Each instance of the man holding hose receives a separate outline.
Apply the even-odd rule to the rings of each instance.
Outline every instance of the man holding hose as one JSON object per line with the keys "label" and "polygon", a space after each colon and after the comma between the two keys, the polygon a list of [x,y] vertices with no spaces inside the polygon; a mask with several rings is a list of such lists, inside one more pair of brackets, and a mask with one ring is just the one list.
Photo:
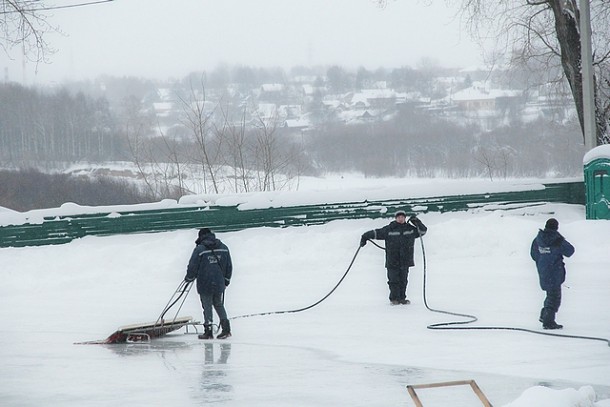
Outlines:
{"label": "man holding hose", "polygon": [[388,285],[390,291],[389,298],[392,305],[405,304],[411,303],[406,297],[406,292],[408,280],[409,267],[414,266],[414,240],[426,234],[427,228],[414,214],[407,219],[406,211],[400,210],[395,213],[395,220],[386,226],[379,229],[370,230],[362,235],[360,245],[362,248],[370,239],[385,240],[385,247],[386,257],[385,266],[387,270]]}

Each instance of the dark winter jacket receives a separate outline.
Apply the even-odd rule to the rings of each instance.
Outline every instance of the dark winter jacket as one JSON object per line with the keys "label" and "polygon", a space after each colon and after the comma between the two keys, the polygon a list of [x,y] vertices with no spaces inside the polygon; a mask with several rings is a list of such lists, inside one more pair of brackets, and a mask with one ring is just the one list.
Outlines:
{"label": "dark winter jacket", "polygon": [[211,294],[223,292],[230,282],[232,275],[232,263],[230,253],[228,249],[212,232],[201,237],[196,241],[197,245],[193,251],[187,269],[185,280],[190,281],[197,279],[197,291],[201,294]]}
{"label": "dark winter jacket", "polygon": [[385,268],[390,269],[405,269],[414,265],[414,243],[415,239],[426,234],[427,228],[418,218],[411,218],[409,222],[401,224],[393,220],[389,225],[382,228],[369,231],[362,235],[363,238],[370,239],[385,240],[386,256]]}
{"label": "dark winter jacket", "polygon": [[545,291],[558,288],[565,280],[566,273],[563,258],[564,256],[569,257],[575,252],[574,248],[557,230],[545,229],[540,231],[532,243],[530,253],[532,258],[536,263],[539,279],[541,289]]}

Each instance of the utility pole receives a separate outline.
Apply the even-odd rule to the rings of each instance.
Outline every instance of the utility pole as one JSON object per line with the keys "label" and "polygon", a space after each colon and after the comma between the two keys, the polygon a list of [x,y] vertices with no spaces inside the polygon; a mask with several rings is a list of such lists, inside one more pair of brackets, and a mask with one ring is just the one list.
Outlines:
{"label": "utility pole", "polygon": [[581,50],[581,66],[583,93],[584,138],[585,149],[588,151],[597,146],[596,131],[596,125],[593,76],[591,35],[590,14],[589,0],[580,0],[580,28]]}

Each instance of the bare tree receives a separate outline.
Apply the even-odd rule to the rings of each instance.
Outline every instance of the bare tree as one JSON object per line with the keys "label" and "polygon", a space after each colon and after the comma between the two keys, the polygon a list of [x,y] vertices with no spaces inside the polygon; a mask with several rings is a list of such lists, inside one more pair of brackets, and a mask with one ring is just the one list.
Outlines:
{"label": "bare tree", "polygon": [[291,165],[293,162],[298,165],[298,161],[295,153],[282,148],[282,144],[278,136],[278,128],[279,120],[277,113],[273,116],[268,118],[258,117],[255,128],[256,141],[254,154],[256,162],[258,181],[258,189],[262,191],[283,190],[293,177],[290,170]]}
{"label": "bare tree", "polygon": [[182,104],[184,116],[184,125],[188,128],[192,135],[197,147],[197,160],[202,168],[204,176],[204,191],[208,193],[207,182],[207,176],[209,176],[213,193],[219,193],[218,166],[221,150],[221,145],[222,139],[213,137],[214,133],[212,124],[214,111],[206,110],[206,99],[204,82],[202,77],[200,84],[200,88],[196,90],[191,83],[189,99],[178,97]]}
{"label": "bare tree", "polygon": [[[176,192],[177,197],[181,197],[189,192],[185,181],[187,176],[185,170],[186,164],[184,161],[184,156],[180,151],[180,144],[175,137],[171,138],[166,135],[162,130],[160,125],[158,125],[161,140],[163,144],[163,150],[168,161],[163,164],[164,183],[167,187],[168,192]],[[174,180],[178,181],[176,187]]]}
{"label": "bare tree", "polygon": [[476,148],[475,151],[475,157],[474,157],[476,161],[483,165],[486,170],[491,181],[493,182],[493,175],[495,168],[495,161],[493,158],[491,153],[484,148]]}
{"label": "bare tree", "polygon": [[[448,3],[460,2],[462,14],[474,37],[486,41],[492,35],[496,40],[496,51],[500,49],[505,51],[511,64],[526,64],[530,61],[534,60],[548,67],[548,72],[553,72],[556,66],[561,66],[560,71],[567,80],[573,97],[581,128],[584,136],[584,119],[581,64],[580,13],[577,0],[522,0],[516,1],[494,0],[452,0]],[[606,0],[591,0],[591,20],[593,35],[594,54],[593,58],[595,90],[596,141],[598,145],[610,143],[610,135],[608,131],[610,116],[610,100],[609,96],[610,80],[609,60],[610,56],[610,3]]]}
{"label": "bare tree", "polygon": [[49,45],[46,40],[46,35],[50,32],[58,31],[58,28],[53,26],[48,20],[48,16],[43,13],[44,3],[42,2],[23,0],[0,0],[0,46],[6,55],[10,56],[13,48],[20,47],[21,51],[28,60],[38,63],[41,62],[46,62],[47,55],[53,53],[53,49]]}
{"label": "bare tree", "polygon": [[233,169],[233,183],[235,192],[248,192],[252,189],[251,182],[251,167],[248,162],[248,148],[246,136],[247,103],[242,103],[239,125],[236,125],[231,122],[228,104],[225,106],[219,105],[219,110],[222,117],[222,126],[216,126],[217,137],[221,137],[226,139],[228,147],[226,159],[228,163]]}
{"label": "bare tree", "polygon": [[142,180],[149,194],[155,198],[161,198],[162,196],[154,176],[148,168],[152,159],[152,154],[149,146],[146,142],[146,138],[150,129],[150,119],[142,113],[141,103],[134,97],[129,97],[124,99],[123,106],[122,129],[126,137],[132,161],[137,169],[138,175]]}
{"label": "bare tree", "polygon": [[61,5],[51,4],[44,0],[0,0],[0,47],[5,54],[10,57],[12,49],[16,47],[21,47],[21,52],[25,58],[37,64],[41,62],[48,62],[47,57],[55,52],[46,39],[47,35],[52,32],[60,32],[59,27],[55,26],[49,21],[49,17],[46,12],[54,10],[89,6],[112,2],[115,0],[86,0],[76,3]]}

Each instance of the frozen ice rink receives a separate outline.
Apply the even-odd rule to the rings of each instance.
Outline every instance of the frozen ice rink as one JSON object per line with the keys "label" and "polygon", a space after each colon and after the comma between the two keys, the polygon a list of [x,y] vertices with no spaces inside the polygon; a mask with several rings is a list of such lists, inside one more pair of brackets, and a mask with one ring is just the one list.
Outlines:
{"label": "frozen ice rink", "polygon": [[[146,344],[100,345],[74,345],[81,341],[103,339],[121,325],[154,321],[183,276],[197,231],[189,230],[165,233],[83,238],[66,245],[0,249],[2,272],[0,295],[3,333],[0,337],[0,406],[54,406],[167,405],[196,406],[212,402],[224,406],[351,406],[414,405],[406,389],[407,385],[474,379],[494,406],[517,406],[525,391],[540,386],[550,394],[537,394],[533,407],[608,406],[610,395],[610,349],[605,342],[558,338],[508,331],[431,331],[426,325],[456,319],[427,311],[422,298],[423,258],[417,245],[416,266],[411,270],[408,294],[413,304],[406,306],[389,305],[382,252],[369,244],[361,249],[350,273],[334,294],[318,306],[305,312],[234,319],[232,339],[205,342],[180,331]],[[491,212],[421,215],[429,230],[425,238],[428,280],[428,301],[432,307],[478,315],[477,325],[496,325],[540,329],[537,319],[544,293],[540,291],[533,263],[529,258],[529,244],[550,213],[561,220],[560,231],[576,246],[576,254],[566,261],[568,277],[558,321],[566,326],[562,334],[610,337],[609,317],[610,251],[604,249],[608,231],[607,222],[586,222],[579,206],[547,205],[536,209]],[[335,221],[321,226],[278,229],[255,229],[218,235],[232,249],[235,271],[225,299],[231,316],[304,307],[323,297],[338,282],[356,251],[361,232],[385,225],[385,220]],[[418,391],[425,406],[480,406],[470,387]],[[193,289],[180,314],[201,319],[199,301]]]}

